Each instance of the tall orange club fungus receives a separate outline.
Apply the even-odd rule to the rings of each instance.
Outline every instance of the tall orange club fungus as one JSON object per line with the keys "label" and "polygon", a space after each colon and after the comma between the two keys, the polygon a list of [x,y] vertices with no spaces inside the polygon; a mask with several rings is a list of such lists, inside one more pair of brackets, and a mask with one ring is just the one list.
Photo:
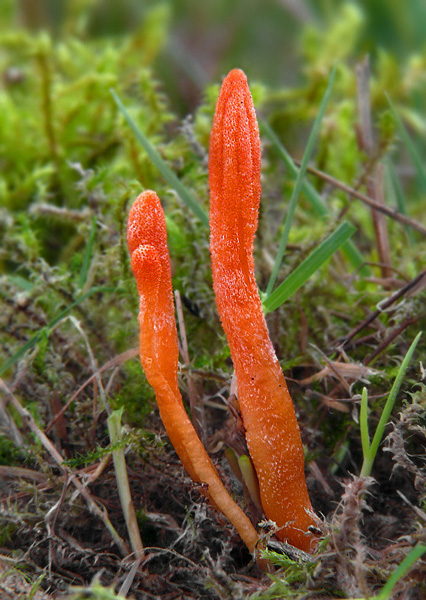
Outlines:
{"label": "tall orange club fungus", "polygon": [[194,481],[204,484],[206,494],[211,501],[232,523],[251,552],[253,553],[259,536],[247,516],[229,495],[196,432],[185,410],[179,390],[177,378],[178,362],[178,342],[173,301],[170,262],[168,253],[165,217],[159,200],[155,192],[147,190],[136,199],[130,211],[128,219],[127,239],[131,260],[131,265],[137,284],[139,297],[140,351],[141,361],[147,380],[154,389],[161,418],[171,442],[188,473]]}
{"label": "tall orange club fungus", "polygon": [[314,550],[317,541],[310,530],[316,523],[305,481],[303,448],[292,400],[289,394],[283,373],[270,340],[254,275],[253,244],[257,226],[260,197],[261,149],[257,122],[252,99],[245,74],[236,68],[228,74],[223,83],[217,103],[210,140],[209,160],[210,208],[210,245],[214,288],[218,310],[229,344],[237,381],[238,397],[249,452],[258,478],[262,505],[267,518],[278,525],[278,537],[305,551]]}

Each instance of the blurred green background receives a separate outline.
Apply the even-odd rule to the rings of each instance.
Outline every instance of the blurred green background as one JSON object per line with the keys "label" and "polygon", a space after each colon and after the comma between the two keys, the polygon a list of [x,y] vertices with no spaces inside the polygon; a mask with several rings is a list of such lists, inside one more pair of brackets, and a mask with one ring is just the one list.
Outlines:
{"label": "blurred green background", "polygon": [[73,34],[82,40],[86,38],[112,38],[122,36],[144,27],[147,21],[151,23],[153,37],[157,43],[152,45],[152,56],[141,56],[141,64],[151,63],[173,101],[176,112],[185,113],[191,111],[200,99],[200,92],[209,81],[217,80],[231,68],[238,66],[246,71],[250,79],[257,79],[272,87],[294,84],[301,78],[309,36],[326,34],[332,22],[341,30],[341,37],[335,39],[335,60],[345,58],[345,52],[350,47],[353,60],[369,53],[373,66],[382,51],[391,53],[395,60],[403,62],[414,53],[425,53],[426,29],[426,2],[422,0],[361,0],[355,2],[343,2],[339,0],[180,0],[159,1],[155,0],[23,0],[1,0],[1,18],[5,24],[21,24],[33,30],[49,29],[57,40]]}

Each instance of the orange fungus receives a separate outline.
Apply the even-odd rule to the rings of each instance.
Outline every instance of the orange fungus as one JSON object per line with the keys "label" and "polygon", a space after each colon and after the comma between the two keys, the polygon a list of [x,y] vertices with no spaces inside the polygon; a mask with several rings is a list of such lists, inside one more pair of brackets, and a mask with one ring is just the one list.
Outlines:
{"label": "orange fungus", "polygon": [[147,379],[154,389],[162,421],[169,437],[182,463],[193,480],[205,485],[207,495],[211,501],[232,523],[252,553],[259,537],[249,519],[229,495],[203,445],[197,435],[184,407],[177,383],[178,355],[178,342],[174,311],[169,254],[168,255],[165,218],[159,199],[153,191],[146,191],[136,199],[129,213],[127,237],[132,269],[137,283],[140,305],[139,319],[140,327],[140,358]]}
{"label": "orange fungus", "polygon": [[316,541],[310,530],[316,523],[305,481],[303,447],[294,408],[283,373],[270,340],[254,275],[253,244],[257,226],[260,195],[261,149],[257,122],[252,99],[245,74],[236,68],[224,80],[217,103],[210,140],[209,160],[210,208],[210,245],[214,288],[219,315],[229,343],[237,381],[239,403],[249,452],[258,477],[262,504],[266,517],[278,524],[278,538],[306,551],[314,550]]}

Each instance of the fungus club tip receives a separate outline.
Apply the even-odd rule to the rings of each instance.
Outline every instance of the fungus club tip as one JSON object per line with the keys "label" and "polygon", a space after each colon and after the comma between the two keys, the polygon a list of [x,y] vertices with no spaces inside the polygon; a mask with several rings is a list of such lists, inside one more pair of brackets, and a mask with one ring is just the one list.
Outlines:
{"label": "fungus club tip", "polygon": [[164,215],[159,198],[155,192],[150,190],[146,190],[136,198],[130,210],[128,218],[127,239],[130,255],[138,247],[145,243],[150,243],[159,249],[158,243],[164,247],[164,241],[167,238],[165,220]]}
{"label": "fungus club tip", "polygon": [[139,294],[146,296],[151,296],[157,292],[161,274],[161,266],[157,250],[152,245],[146,244],[141,245],[132,252],[131,259],[131,267],[136,280]]}
{"label": "fungus club tip", "polygon": [[246,82],[247,78],[243,70],[239,69],[240,68],[235,68],[230,71],[225,78],[224,81],[235,82],[243,81]]}

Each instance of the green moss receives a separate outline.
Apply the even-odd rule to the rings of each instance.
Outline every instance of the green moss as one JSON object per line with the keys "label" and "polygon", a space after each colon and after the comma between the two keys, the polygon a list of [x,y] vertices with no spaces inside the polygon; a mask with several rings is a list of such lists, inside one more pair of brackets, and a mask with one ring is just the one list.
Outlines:
{"label": "green moss", "polygon": [[112,401],[113,409],[124,407],[126,421],[137,427],[142,427],[144,422],[144,418],[153,408],[155,404],[155,397],[152,389],[147,382],[143,372],[138,358],[126,362],[122,370],[125,375],[125,379],[118,393],[114,394]]}

